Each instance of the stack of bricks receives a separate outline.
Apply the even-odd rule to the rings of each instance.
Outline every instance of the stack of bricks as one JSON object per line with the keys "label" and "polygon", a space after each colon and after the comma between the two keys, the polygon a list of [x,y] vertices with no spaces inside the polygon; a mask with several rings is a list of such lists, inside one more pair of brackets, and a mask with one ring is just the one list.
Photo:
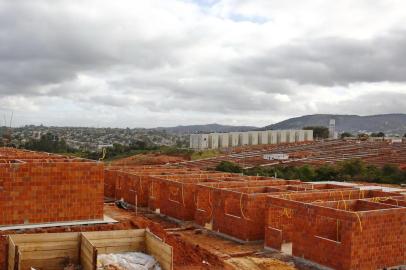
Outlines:
{"label": "stack of bricks", "polygon": [[103,219],[103,164],[86,160],[41,153],[5,148],[1,148],[0,153],[0,226],[9,225],[33,224],[72,221],[99,220]]}

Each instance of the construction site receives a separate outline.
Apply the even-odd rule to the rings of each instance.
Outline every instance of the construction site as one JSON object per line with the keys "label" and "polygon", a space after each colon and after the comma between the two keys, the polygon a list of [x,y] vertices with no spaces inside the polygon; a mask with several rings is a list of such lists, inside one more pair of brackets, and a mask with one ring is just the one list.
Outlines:
{"label": "construction site", "polygon": [[[257,166],[263,166],[288,165],[297,166],[305,164],[309,164],[317,166],[325,164],[334,164],[341,161],[352,159],[360,159],[369,164],[380,166],[387,164],[397,165],[402,168],[406,168],[406,143],[393,143],[382,141],[376,142],[353,140],[355,141],[331,140],[324,141],[299,142],[295,143],[285,143],[270,145],[243,146],[224,149],[221,155],[215,157],[192,161],[187,161],[183,163],[185,167],[205,169],[213,169],[222,161],[229,161],[238,164],[244,168],[249,168]],[[263,157],[269,154],[284,154],[287,158],[283,160],[268,160]]]}
{"label": "construction site", "polygon": [[[406,165],[406,144],[390,144],[383,142],[346,142],[334,140],[325,142],[303,142],[233,148],[221,156],[202,160],[152,165],[114,164],[58,155],[6,148],[0,148],[0,269],[16,270],[23,269],[202,269],[297,269],[304,270],[329,269],[346,270],[381,269],[406,269],[406,189],[400,186],[384,186],[334,181],[310,182],[219,172],[212,169],[221,161],[230,160],[246,167],[286,163],[299,164],[303,163],[322,164],[356,157],[377,165],[389,163]],[[141,268],[120,268],[110,265],[100,265],[104,254],[123,254],[128,252],[140,252],[150,255],[155,264]],[[270,153],[289,153],[289,159],[281,161],[264,160],[262,155]]]}

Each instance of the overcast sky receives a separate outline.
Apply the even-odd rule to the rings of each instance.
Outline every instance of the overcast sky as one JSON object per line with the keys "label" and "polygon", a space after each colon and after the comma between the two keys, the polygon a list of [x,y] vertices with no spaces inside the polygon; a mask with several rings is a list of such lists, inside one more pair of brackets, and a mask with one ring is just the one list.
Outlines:
{"label": "overcast sky", "polygon": [[14,111],[13,125],[36,124],[68,126],[148,127],[214,123],[263,126],[288,118],[306,114],[325,113],[354,114],[406,113],[406,0],[159,0],[0,0],[0,119]]}

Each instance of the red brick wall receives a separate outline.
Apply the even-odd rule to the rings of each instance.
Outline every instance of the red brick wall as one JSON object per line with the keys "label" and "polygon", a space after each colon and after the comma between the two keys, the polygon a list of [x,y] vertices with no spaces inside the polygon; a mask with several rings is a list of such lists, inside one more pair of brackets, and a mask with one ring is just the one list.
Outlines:
{"label": "red brick wall", "polygon": [[[406,264],[406,233],[405,229],[406,219],[406,208],[387,204],[371,202],[360,200],[347,201],[347,211],[344,210],[344,203],[339,204],[339,210],[334,209],[336,202],[319,203],[315,205],[274,198],[269,198],[272,202],[267,212],[265,245],[271,247],[279,249],[282,243],[292,242],[293,255],[313,261],[339,270],[366,269],[375,269]],[[396,204],[403,205],[401,200]]]}
{"label": "red brick wall", "polygon": [[103,164],[92,162],[72,162],[30,163],[0,164],[0,225],[9,225],[31,223],[42,223],[64,221],[87,220],[103,219]]}

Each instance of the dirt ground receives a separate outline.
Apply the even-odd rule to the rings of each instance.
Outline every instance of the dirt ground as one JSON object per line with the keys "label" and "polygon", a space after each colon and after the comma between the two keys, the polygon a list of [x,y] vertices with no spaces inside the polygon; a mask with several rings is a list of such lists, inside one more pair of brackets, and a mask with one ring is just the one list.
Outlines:
{"label": "dirt ground", "polygon": [[138,154],[140,155],[129,156],[131,157],[124,158],[117,160],[111,162],[112,165],[163,165],[169,163],[175,163],[184,161],[186,160],[182,157],[178,156],[172,156],[157,154]]}

